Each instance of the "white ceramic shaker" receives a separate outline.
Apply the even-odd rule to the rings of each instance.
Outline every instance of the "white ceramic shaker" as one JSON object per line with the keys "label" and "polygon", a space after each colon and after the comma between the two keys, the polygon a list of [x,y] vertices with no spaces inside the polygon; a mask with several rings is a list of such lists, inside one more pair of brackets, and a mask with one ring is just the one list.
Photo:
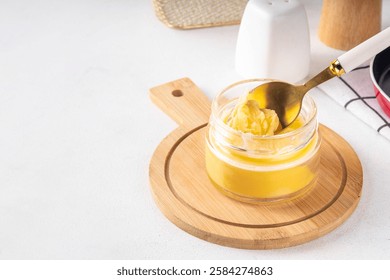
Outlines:
{"label": "white ceramic shaker", "polygon": [[309,71],[310,57],[310,38],[307,17],[304,7],[298,0],[249,0],[245,9],[242,19],[237,40],[236,53],[236,71],[244,78],[270,78],[295,83],[301,80],[307,76]]}

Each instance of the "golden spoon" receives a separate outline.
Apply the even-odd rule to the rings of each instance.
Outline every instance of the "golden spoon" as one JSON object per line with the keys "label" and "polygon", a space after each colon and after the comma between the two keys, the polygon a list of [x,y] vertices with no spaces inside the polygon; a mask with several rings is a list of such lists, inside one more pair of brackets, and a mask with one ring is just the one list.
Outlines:
{"label": "golden spoon", "polygon": [[298,116],[300,112],[304,95],[312,88],[332,78],[349,72],[390,45],[390,27],[389,27],[345,53],[332,62],[330,66],[302,85],[293,85],[285,82],[275,81],[263,84],[253,89],[249,92],[248,99],[254,99],[258,102],[260,107],[274,110],[278,116],[282,129],[291,124]]}

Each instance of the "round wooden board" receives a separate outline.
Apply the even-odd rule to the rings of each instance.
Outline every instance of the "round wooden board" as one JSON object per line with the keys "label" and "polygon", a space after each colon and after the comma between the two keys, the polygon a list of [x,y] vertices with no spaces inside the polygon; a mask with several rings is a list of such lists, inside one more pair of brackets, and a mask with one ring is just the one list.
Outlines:
{"label": "round wooden board", "polygon": [[356,154],[345,140],[330,129],[320,125],[322,139],[319,177],[317,183],[309,192],[295,200],[268,204],[248,204],[231,199],[220,193],[210,182],[206,172],[204,158],[206,123],[209,119],[211,105],[209,100],[197,86],[188,78],[182,78],[150,89],[150,97],[154,103],[178,123],[179,127],[160,143],[151,160],[149,173],[152,193],[158,206],[168,219],[180,228],[193,235],[202,239],[222,245],[239,248],[256,249],[280,248],[300,244],[315,239],[333,230],[349,217],[359,202],[362,186],[362,167]]}
{"label": "round wooden board", "polygon": [[333,131],[320,124],[320,131],[322,139],[319,177],[316,186],[306,194],[292,201],[263,204],[250,204],[237,201],[227,197],[219,192],[210,182],[205,169],[204,154],[206,123],[188,132],[180,128],[171,133],[157,148],[151,161],[150,168],[151,189],[156,203],[167,218],[180,228],[197,237],[215,243],[226,246],[249,249],[261,249],[280,248],[297,245],[317,238],[333,230],[349,217],[359,202],[362,186],[362,170],[360,162],[356,154],[347,142]]}

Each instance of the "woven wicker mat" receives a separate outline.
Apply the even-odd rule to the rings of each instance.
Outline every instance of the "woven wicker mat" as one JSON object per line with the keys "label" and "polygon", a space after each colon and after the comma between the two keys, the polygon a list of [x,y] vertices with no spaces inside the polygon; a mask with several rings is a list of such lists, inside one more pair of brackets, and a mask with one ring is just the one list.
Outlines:
{"label": "woven wicker mat", "polygon": [[185,29],[220,26],[227,25],[239,24],[245,7],[248,0],[153,0],[153,4],[156,15],[163,23],[170,27],[184,29]]}

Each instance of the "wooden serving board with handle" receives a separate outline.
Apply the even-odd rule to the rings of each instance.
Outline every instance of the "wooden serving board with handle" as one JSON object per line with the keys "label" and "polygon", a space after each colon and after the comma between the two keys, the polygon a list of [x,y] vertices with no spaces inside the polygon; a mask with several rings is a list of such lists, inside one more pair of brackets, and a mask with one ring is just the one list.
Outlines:
{"label": "wooden serving board with handle", "polygon": [[167,218],[178,227],[191,234],[207,241],[226,246],[249,249],[262,249],[281,248],[301,244],[317,238],[331,231],[340,225],[352,214],[360,199],[363,178],[361,164],[355,152],[345,140],[327,127],[320,125],[320,131],[322,138],[319,178],[311,191],[294,200],[263,204],[248,204],[231,199],[220,193],[210,182],[206,172],[204,159],[205,137],[211,104],[209,100],[189,78],[183,78],[150,89],[150,96],[154,103],[178,123],[179,127],[165,138],[156,149],[150,163],[150,177],[151,189],[155,202]]}

